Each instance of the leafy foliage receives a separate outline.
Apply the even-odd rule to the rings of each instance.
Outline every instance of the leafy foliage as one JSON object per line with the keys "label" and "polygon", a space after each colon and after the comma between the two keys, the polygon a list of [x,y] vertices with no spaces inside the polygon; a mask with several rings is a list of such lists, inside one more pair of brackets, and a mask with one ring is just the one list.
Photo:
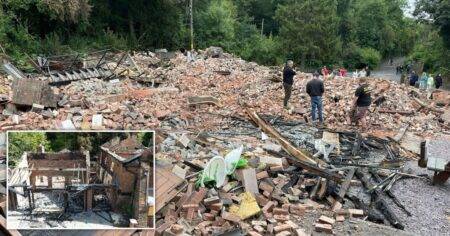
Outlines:
{"label": "leafy foliage", "polygon": [[[289,57],[305,67],[316,67],[324,64],[356,67],[365,63],[370,59],[370,65],[376,66],[378,53],[384,58],[407,54],[414,48],[414,40],[418,39],[416,22],[404,16],[402,9],[405,5],[405,0],[195,0],[193,5],[195,47],[201,49],[211,46],[220,46],[247,60],[269,65],[280,64]],[[152,50],[158,48],[166,48],[173,50],[189,47],[189,1],[175,0],[95,0],[3,0],[0,4],[0,47],[22,67],[26,64],[28,57],[40,54],[62,54],[88,51],[103,48],[114,48],[124,50]],[[420,0],[418,12],[425,13],[433,18],[432,24],[437,27],[445,45],[449,45],[449,2],[444,0]]]}
{"label": "leafy foliage", "polygon": [[289,53],[293,55],[293,59],[302,63],[303,67],[305,67],[306,60],[310,61],[309,66],[318,66],[324,63],[333,63],[339,50],[335,50],[340,47],[340,40],[337,36],[337,26],[338,21],[336,11],[337,4],[336,0],[322,0],[320,1],[290,1],[285,5],[279,7],[276,13],[276,17],[279,21],[281,26],[280,31],[280,38],[282,42],[285,53]]}
{"label": "leafy foliage", "polygon": [[8,135],[8,144],[9,166],[15,166],[19,163],[21,159],[20,159],[24,152],[35,152],[39,151],[42,144],[46,150],[51,150],[50,142],[48,141],[46,136],[44,132],[9,132]]}
{"label": "leafy foliage", "polygon": [[421,19],[427,21],[431,22],[438,30],[440,35],[443,39],[443,42],[446,48],[450,48],[450,1],[446,0],[419,0],[415,9],[414,14]]}
{"label": "leafy foliage", "polygon": [[424,70],[433,73],[440,73],[448,80],[443,84],[448,86],[450,79],[450,2],[446,0],[431,0],[427,1],[423,0],[419,0],[413,15],[419,18],[421,23],[417,25],[418,38],[413,50],[409,58],[410,60],[424,62]]}

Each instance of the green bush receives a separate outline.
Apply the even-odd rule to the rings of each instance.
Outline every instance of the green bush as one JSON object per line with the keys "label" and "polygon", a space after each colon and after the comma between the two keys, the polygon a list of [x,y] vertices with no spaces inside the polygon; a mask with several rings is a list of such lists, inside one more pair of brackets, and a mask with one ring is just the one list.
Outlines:
{"label": "green bush", "polygon": [[243,59],[257,62],[258,64],[269,65],[277,65],[283,63],[283,58],[280,52],[281,46],[280,41],[273,37],[268,37],[258,35],[251,38],[253,39],[248,41],[245,45],[237,54],[241,56]]}
{"label": "green bush", "polygon": [[372,69],[377,67],[379,64],[382,58],[381,53],[376,50],[372,48],[361,48],[352,42],[344,52],[344,57],[345,61],[344,65],[346,68],[353,69],[359,69],[368,65]]}
{"label": "green bush", "polygon": [[360,62],[364,64],[369,66],[371,68],[376,68],[379,64],[382,58],[381,53],[376,50],[372,48],[363,48],[359,50],[360,58],[361,56],[361,60]]}

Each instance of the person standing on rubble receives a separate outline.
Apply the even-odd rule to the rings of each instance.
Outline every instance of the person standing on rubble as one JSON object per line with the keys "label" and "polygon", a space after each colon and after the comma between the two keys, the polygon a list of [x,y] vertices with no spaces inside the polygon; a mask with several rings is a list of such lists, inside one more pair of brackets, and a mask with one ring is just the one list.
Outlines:
{"label": "person standing on rubble", "polygon": [[366,77],[367,73],[366,75],[366,72],[364,67],[359,73],[359,76],[357,77]]}
{"label": "person standing on rubble", "polygon": [[317,72],[313,74],[313,79],[312,79],[307,83],[306,87],[306,91],[309,96],[310,96],[311,100],[311,110],[312,120],[314,124],[316,121],[316,109],[317,111],[319,120],[321,127],[323,124],[323,116],[322,112],[323,108],[322,100],[322,96],[324,92],[324,86],[323,81],[319,79],[319,75]]}
{"label": "person standing on rubble", "polygon": [[442,85],[442,78],[441,74],[438,74],[435,79],[435,83],[436,89],[439,89]]}
{"label": "person standing on rubble", "polygon": [[419,79],[419,78],[416,72],[414,71],[413,71],[409,82],[410,84],[410,86],[415,86]]}
{"label": "person standing on rubble", "polygon": [[366,77],[363,77],[359,78],[359,86],[356,90],[355,93],[355,97],[353,101],[353,110],[355,110],[355,118],[356,123],[362,127],[363,127],[363,129],[367,128],[366,119],[366,117],[367,113],[372,101],[371,94],[371,89],[367,83],[367,79]]}
{"label": "person standing on rubble", "polygon": [[371,76],[371,72],[369,66],[366,66],[365,71],[366,71],[366,75],[364,76],[369,77]]}
{"label": "person standing on rubble", "polygon": [[323,68],[321,70],[322,75],[324,79],[328,79],[327,78],[329,74],[329,71],[326,66],[323,66]]}
{"label": "person standing on rubble", "polygon": [[427,97],[430,98],[431,98],[431,96],[435,88],[435,82],[433,77],[432,74],[430,74],[427,80]]}
{"label": "person standing on rubble", "polygon": [[427,76],[426,72],[423,72],[422,75],[421,79],[420,77],[419,88],[422,89],[426,89],[427,85],[428,76]]}
{"label": "person standing on rubble", "polygon": [[296,74],[296,73],[293,68],[294,64],[292,60],[288,60],[286,63],[286,64],[283,71],[283,86],[285,94],[284,99],[284,107],[285,109],[289,109],[288,103],[291,95],[293,83],[294,81],[293,79]]}

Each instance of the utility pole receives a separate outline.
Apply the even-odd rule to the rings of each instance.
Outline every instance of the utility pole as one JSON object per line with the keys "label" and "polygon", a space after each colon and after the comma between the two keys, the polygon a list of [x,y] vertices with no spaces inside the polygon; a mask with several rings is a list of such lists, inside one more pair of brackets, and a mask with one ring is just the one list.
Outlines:
{"label": "utility pole", "polygon": [[194,41],[193,24],[193,0],[189,0],[190,2],[190,7],[189,5],[190,11],[190,40],[191,42],[190,41],[191,51],[195,50],[194,49]]}

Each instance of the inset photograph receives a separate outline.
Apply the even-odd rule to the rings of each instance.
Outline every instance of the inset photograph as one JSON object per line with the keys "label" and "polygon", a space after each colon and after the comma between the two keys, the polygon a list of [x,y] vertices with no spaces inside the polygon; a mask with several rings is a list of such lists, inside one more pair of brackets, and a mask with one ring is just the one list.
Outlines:
{"label": "inset photograph", "polygon": [[38,132],[30,131],[26,132],[11,131],[7,132],[7,160],[8,164],[7,183],[8,200],[7,229],[99,229],[122,228],[154,228],[154,223],[154,135],[153,131],[143,132],[110,131],[98,132],[68,132],[46,131]]}

